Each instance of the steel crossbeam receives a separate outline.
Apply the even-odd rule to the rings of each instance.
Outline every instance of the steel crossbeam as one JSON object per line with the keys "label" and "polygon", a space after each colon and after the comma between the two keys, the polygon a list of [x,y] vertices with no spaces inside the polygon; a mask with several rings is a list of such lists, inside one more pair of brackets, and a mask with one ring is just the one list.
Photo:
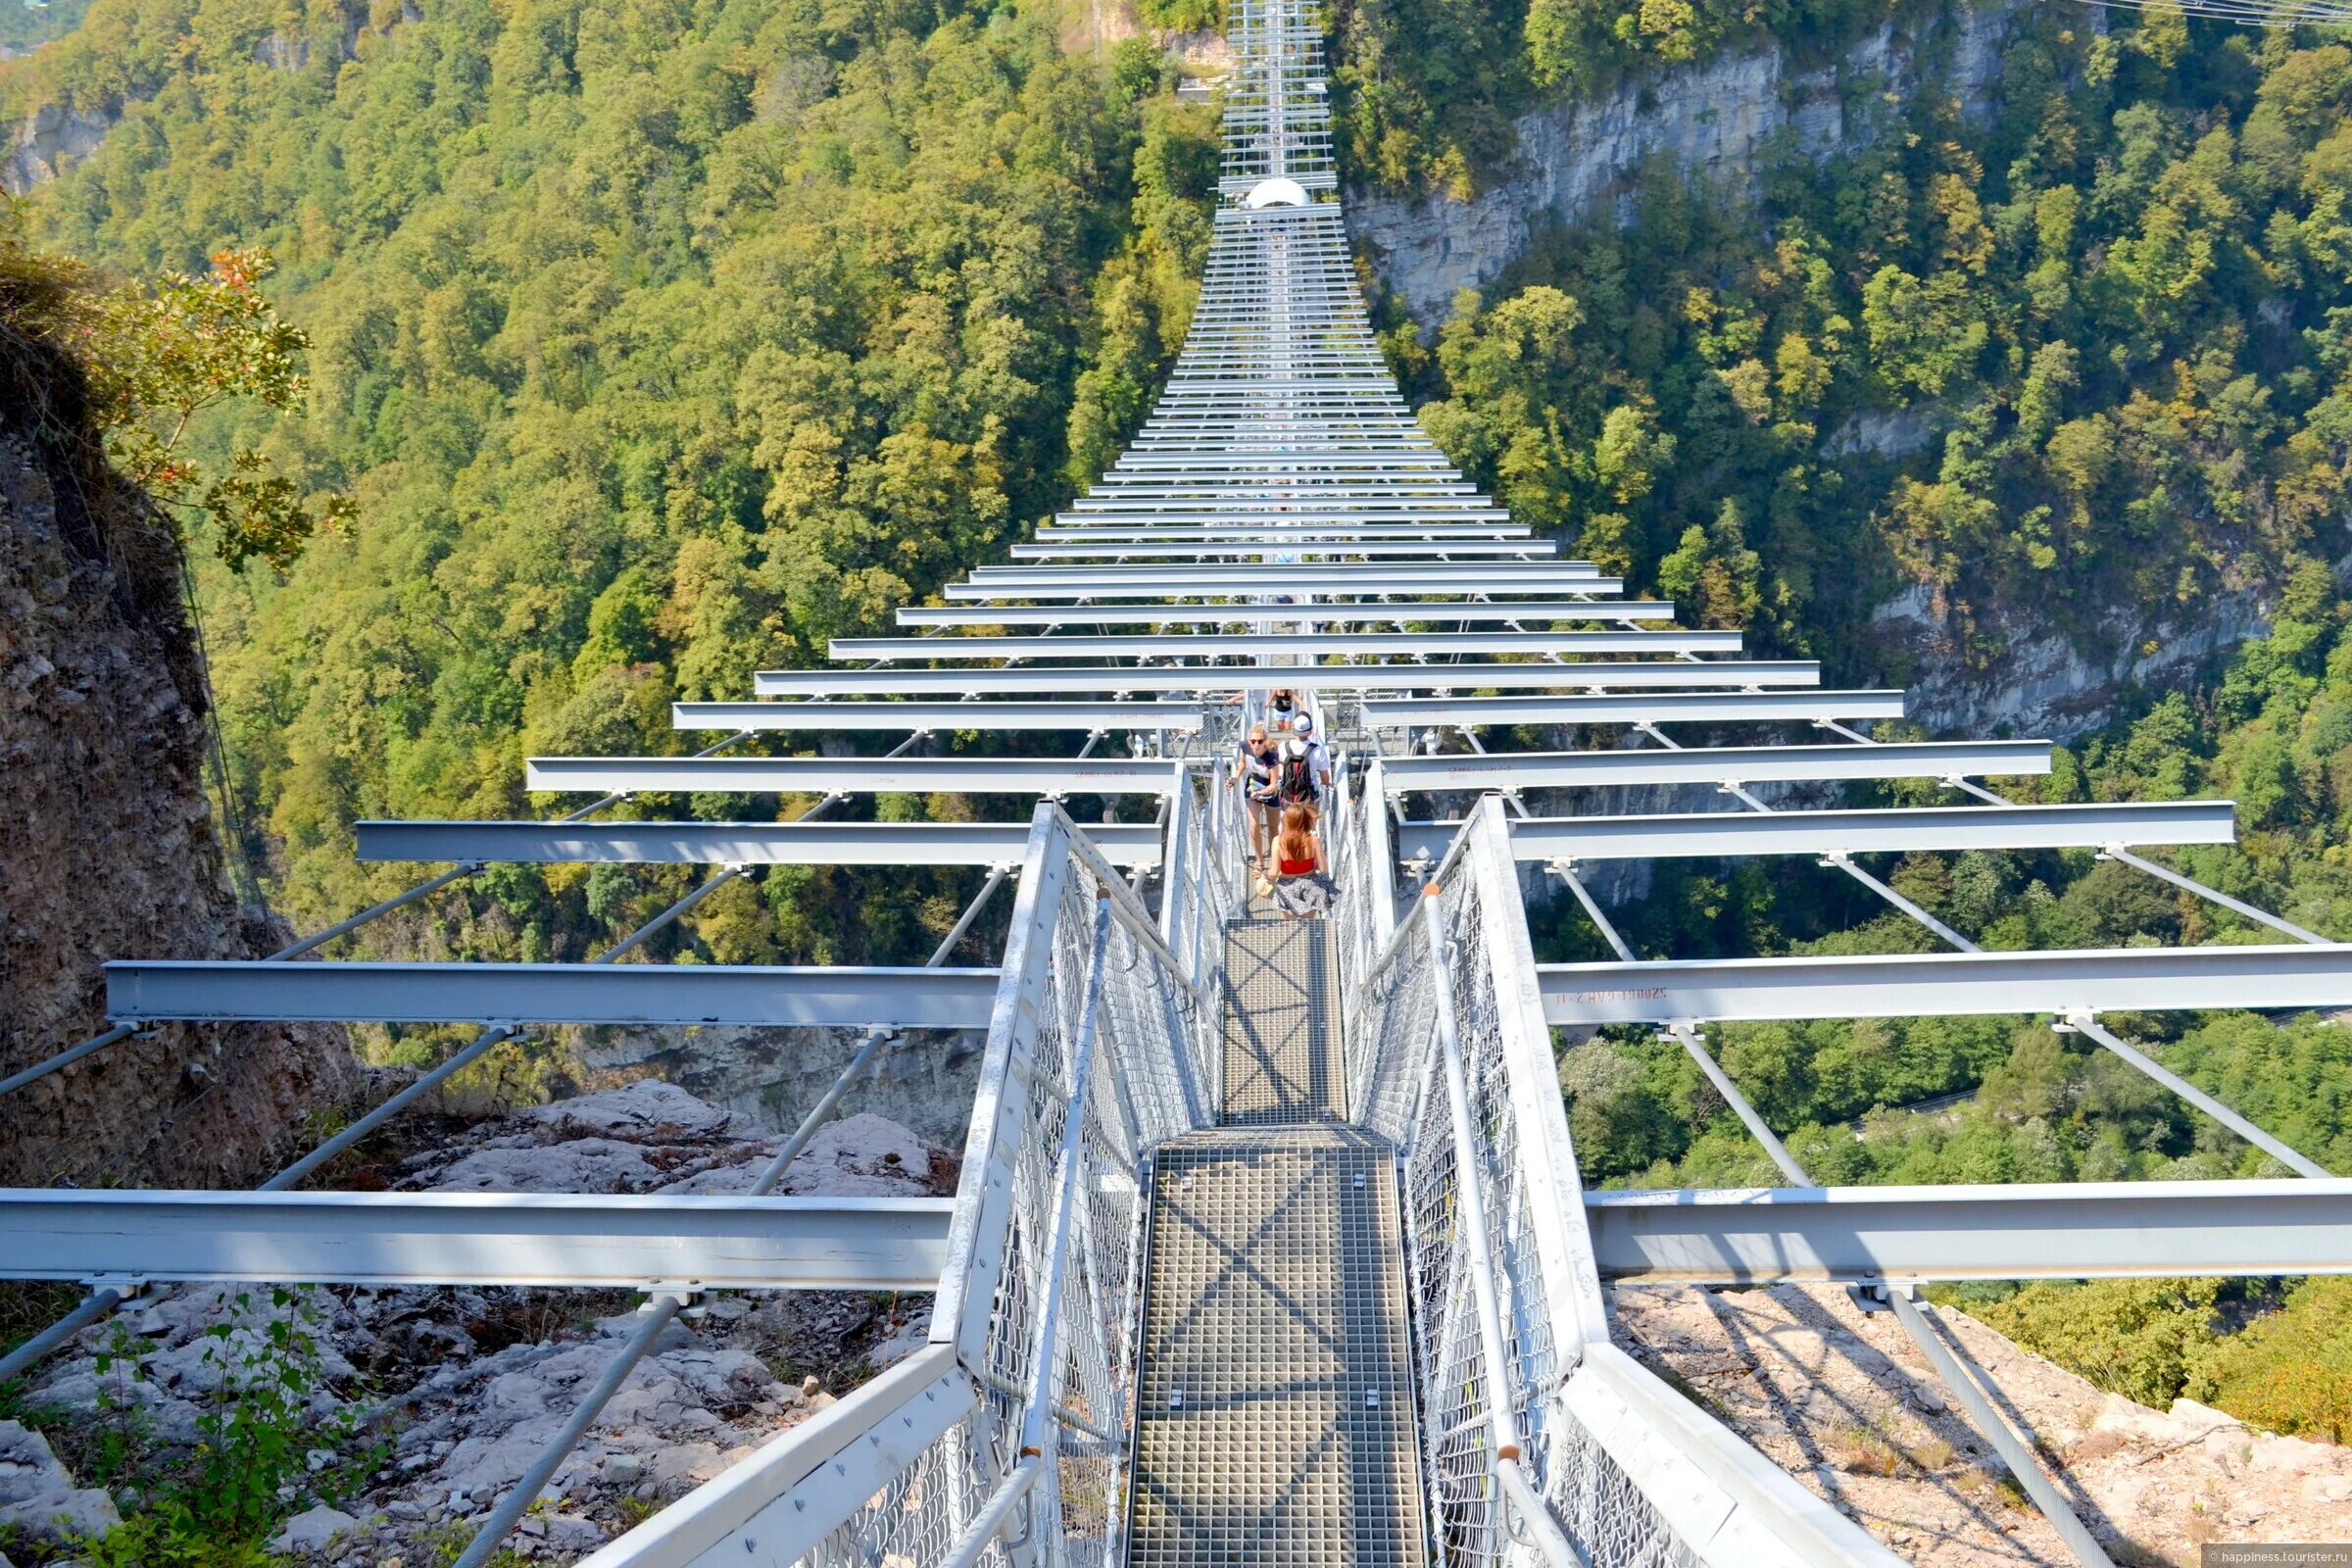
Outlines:
{"label": "steel crossbeam", "polygon": [[611,964],[416,962],[298,962],[209,960],[120,960],[106,963],[107,1016],[116,1021],[434,1022],[514,1020],[544,1023],[961,1029],[986,1027],[998,974],[993,968],[790,967],[697,964]]}
{"label": "steel crossbeam", "polygon": [[1678,785],[2045,774],[2050,770],[2050,744],[2045,741],[1963,741],[1863,746],[1769,746],[1645,751],[1501,753],[1388,759],[1383,774],[1391,793],[1465,790]]}
{"label": "steel crossbeam", "polygon": [[[1031,830],[1027,822],[823,822],[581,821],[575,822],[402,820],[356,823],[360,860],[484,862],[991,866],[1019,862]],[[1111,862],[1130,869],[1159,865],[1162,836],[1155,824],[1091,824],[1088,837]]]}
{"label": "steel crossbeam", "polygon": [[[526,762],[526,788],[534,792],[833,793],[1165,794],[1175,788],[1183,773],[1178,763],[1144,759],[922,758],[901,756],[892,758],[536,758]],[[905,689],[912,672],[899,672],[893,685],[869,690]],[[866,671],[845,672],[872,680]]]}
{"label": "steel crossbeam", "polygon": [[835,638],[828,654],[835,661],[1079,658],[1223,658],[1254,655],[1414,658],[1455,655],[1596,655],[1738,653],[1742,639],[1738,631],[1489,631],[1409,633],[1354,632],[1109,635]]}
{"label": "steel crossbeam", "polygon": [[1058,561],[1258,557],[1339,558],[1471,557],[1522,557],[1534,559],[1555,555],[1558,546],[1555,540],[1470,540],[1398,541],[1381,540],[1328,543],[1305,541],[1259,544],[1220,544],[1206,540],[1196,543],[1012,545],[1008,553],[1017,561]]}
{"label": "steel crossbeam", "polygon": [[[1409,691],[1504,689],[1727,688],[1813,685],[1819,678],[1818,664],[1808,661],[1726,661],[1700,662],[1662,661],[1641,662],[1258,665],[1234,663],[1110,667],[1036,666],[956,669],[798,670],[760,671],[754,676],[759,693],[773,697],[889,695],[909,692],[1227,692],[1283,683],[1326,691]],[[860,785],[831,787],[906,789],[906,784]],[[654,788],[666,786],[613,784],[601,788]],[[933,784],[929,788],[983,788],[978,786]],[[1018,793],[1018,786],[1004,785],[1001,792]]]}
{"label": "steel crossbeam", "polygon": [[1584,1200],[1600,1271],[1607,1279],[1764,1286],[1785,1281],[2020,1280],[2099,1277],[2267,1276],[2352,1273],[2352,1180],[2275,1180],[1588,1192]]}
{"label": "steel crossbeam", "polygon": [[1545,1015],[1555,1025],[2066,1013],[2246,1008],[2290,1010],[2352,1005],[2352,945],[2278,945],[1723,959],[1540,965],[1539,975]]}
{"label": "steel crossbeam", "polygon": [[1611,594],[1622,591],[1622,579],[1601,576],[1590,564],[1571,563],[1533,564],[1517,570],[1482,564],[1429,563],[1369,568],[1339,564],[1310,569],[1294,564],[1215,564],[1196,568],[1140,566],[1044,567],[978,572],[942,590],[949,601],[1005,598],[1169,598],[1264,593],[1324,595],[1389,593],[1505,595],[1561,592]]}
{"label": "steel crossbeam", "polygon": [[[1675,814],[1518,818],[1509,827],[1514,858],[1544,863],[1604,859],[2091,848],[2122,844],[2231,843],[2235,841],[2233,802],[2195,802],[1751,812],[1735,810]],[[1406,821],[1397,830],[1398,855],[1407,861],[1442,859],[1461,823]]]}
{"label": "steel crossbeam", "polygon": [[503,1193],[324,1193],[0,1189],[0,1256],[11,1279],[298,1282],[388,1287],[436,1286],[931,1291],[944,1265],[952,1201],[933,1198],[822,1198]]}
{"label": "steel crossbeam", "polygon": [[673,727],[683,730],[772,731],[1104,731],[1192,733],[1203,726],[1202,712],[1197,704],[1174,702],[911,702],[782,703],[748,701],[674,703],[671,709]]}
{"label": "steel crossbeam", "polygon": [[[1765,692],[1614,696],[1539,696],[1383,698],[1368,700],[1363,708],[1366,727],[1631,724],[1676,722],[1809,721],[1823,719],[1899,719],[1905,716],[1904,693],[1894,690]],[[1604,615],[1616,607],[1595,606]]]}
{"label": "steel crossbeam", "polygon": [[[1560,621],[1664,621],[1674,619],[1677,608],[1668,602],[1565,600],[1525,602],[1438,601],[1338,602],[1311,598],[1303,602],[1272,600],[1251,603],[1191,604],[1002,607],[980,610],[927,608],[899,610],[896,620],[904,627],[958,627],[1097,625],[1178,625],[1230,622],[1307,620],[1325,624],[1523,621],[1539,624]],[[1901,717],[1898,693],[1892,712],[1841,710],[1833,716]],[[1161,727],[1129,723],[1128,728]]]}

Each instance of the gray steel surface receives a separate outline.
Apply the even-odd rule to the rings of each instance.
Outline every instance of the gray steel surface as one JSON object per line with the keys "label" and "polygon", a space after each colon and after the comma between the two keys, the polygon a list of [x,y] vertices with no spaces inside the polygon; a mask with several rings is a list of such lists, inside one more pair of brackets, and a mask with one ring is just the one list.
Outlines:
{"label": "gray steel surface", "polygon": [[448,1285],[646,1288],[661,1285],[752,1289],[931,1290],[945,1261],[950,1201],[926,1198],[741,1198],[716,1196],[474,1193],[346,1193],[146,1192],[0,1189],[0,1252],[10,1279],[82,1280],[110,1276],[164,1280],[292,1281],[378,1286]]}
{"label": "gray steel surface", "polygon": [[2208,1275],[2260,1276],[2352,1273],[2352,1180],[2264,1180],[1711,1190],[1657,1192],[1587,1192],[1584,1204],[1603,1277],[1660,1282],[1767,1284],[1782,1281],[1961,1280]]}
{"label": "gray steel surface", "polygon": [[1278,666],[1239,663],[1120,666],[1023,666],[960,669],[789,670],[758,672],[756,689],[766,696],[840,695],[854,693],[932,692],[1139,691],[1228,692],[1282,682],[1327,691],[1402,691],[1505,689],[1720,688],[1813,685],[1820,677],[1815,662],[1723,660],[1710,662],[1465,662],[1446,664],[1329,664]]}
{"label": "gray steel surface", "polygon": [[1261,655],[1419,658],[1470,654],[1676,655],[1740,652],[1742,637],[1737,632],[1676,630],[1533,631],[1496,630],[1408,633],[1326,631],[1136,635],[989,636],[833,639],[828,656],[837,661],[885,660],[1147,658],[1245,658]]}
{"label": "gray steel surface", "polygon": [[[578,822],[401,820],[355,823],[360,860],[864,865],[993,865],[1019,862],[1032,828],[1028,822],[741,822],[647,821]],[[1160,831],[1154,824],[1092,824],[1088,836],[1112,862],[1130,867],[1158,865],[1161,852]]]}
{"label": "gray steel surface", "polygon": [[1367,727],[1517,725],[1632,724],[1636,723],[1807,721],[1822,718],[1899,719],[1905,716],[1905,694],[1898,690],[1830,691],[1686,694],[1406,697],[1380,697],[1366,700],[1363,716]]}
{"label": "gray steel surface", "polygon": [[[2019,850],[2132,844],[2231,843],[2235,838],[2233,802],[2187,802],[1755,812],[1728,811],[1621,816],[1527,817],[1513,821],[1509,835],[1515,858],[1530,861],[2005,849]],[[1461,823],[1406,821],[1396,830],[1399,856],[1408,860],[1441,858]]]}
{"label": "gray steel surface", "polygon": [[539,792],[886,793],[1116,794],[1165,794],[1182,773],[1179,764],[1153,760],[1100,757],[1062,759],[902,756],[891,758],[533,758],[526,765],[526,788]]}
{"label": "gray steel surface", "polygon": [[2050,768],[2050,744],[2045,741],[1962,741],[1877,745],[1767,746],[1648,751],[1538,752],[1401,757],[1384,760],[1384,780],[1390,793],[1667,785],[1719,785],[1728,782],[1844,780],[2043,774]]}
{"label": "gray steel surface", "polygon": [[1193,1135],[1161,1148],[1153,1160],[1143,1349],[1136,1413],[1130,1568],[1238,1568],[1245,1564],[1417,1565],[1425,1561],[1398,1202],[1392,1152],[1369,1134],[1339,1128],[1263,1128]]}
{"label": "gray steel surface", "polygon": [[2352,1005],[2352,946],[2295,944],[1698,960],[1539,965],[1541,995],[1547,1019],[1556,1025],[1701,1020],[1727,1021],[2239,1008],[2303,1009]]}
{"label": "gray steel surface", "polygon": [[1178,702],[801,702],[725,701],[673,703],[672,727],[683,730],[829,731],[841,730],[1018,731],[1088,731],[1092,730],[1198,732],[1203,720],[1198,705]]}
{"label": "gray steel surface", "polygon": [[516,1020],[568,1023],[809,1027],[985,1028],[998,982],[993,968],[951,969],[624,964],[120,960],[105,964],[108,1017],[119,1021],[215,1020],[434,1022],[468,1020]]}

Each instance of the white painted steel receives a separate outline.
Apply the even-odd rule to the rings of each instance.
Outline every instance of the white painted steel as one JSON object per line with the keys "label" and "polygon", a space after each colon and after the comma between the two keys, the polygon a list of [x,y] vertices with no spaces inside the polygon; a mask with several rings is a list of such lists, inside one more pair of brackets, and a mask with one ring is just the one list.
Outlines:
{"label": "white painted steel", "polygon": [[1850,780],[2048,773],[2050,765],[2050,743],[2042,741],[1911,743],[1877,746],[1771,746],[1646,752],[1549,752],[1394,758],[1389,760],[1385,780],[1392,793],[1469,790],[1668,785],[1720,785],[1729,782]]}
{"label": "white painted steel", "polygon": [[2352,945],[2294,945],[1688,960],[1540,966],[1545,1015],[1556,1025],[2053,1013],[2234,1008],[2302,1009],[2352,1005]]}
{"label": "white painted steel", "polygon": [[1176,763],[1145,759],[920,758],[905,756],[887,759],[832,758],[755,759],[751,758],[541,758],[528,760],[525,786],[534,792],[815,793],[855,794],[957,792],[1014,794],[1164,794],[1174,787],[1182,768]]}
{"label": "white painted steel", "polygon": [[[2235,842],[2233,803],[2224,801],[1774,812],[1722,811],[1676,814],[1521,818],[1510,825],[1510,850],[1519,860],[1540,862],[1607,859],[2103,847],[2110,843],[2168,844]],[[1435,859],[1449,845],[1460,823],[1409,821],[1397,828],[1398,855],[1407,859]]]}
{"label": "white painted steel", "polygon": [[[1619,724],[1703,722],[1809,721],[1824,718],[1899,719],[1905,716],[1905,694],[1900,691],[1764,692],[1672,695],[1373,698],[1363,705],[1367,727]],[[1595,607],[1604,615],[1610,607]]]}
{"label": "white painted steel", "polygon": [[[360,860],[849,865],[994,865],[1018,863],[1031,830],[1026,822],[862,823],[857,822],[716,823],[693,821],[534,822],[528,821],[365,821],[355,824]],[[1160,830],[1152,824],[1097,824],[1089,835],[1108,859],[1127,868],[1157,866],[1161,855]]]}
{"label": "white painted steel", "polygon": [[1398,633],[1319,631],[1129,636],[980,636],[921,638],[836,638],[830,644],[829,657],[837,661],[1178,658],[1230,659],[1253,656],[1311,656],[1416,659],[1468,655],[1678,656],[1706,653],[1739,653],[1743,645],[1740,633],[1718,631],[1505,631]]}
{"label": "white painted steel", "polygon": [[[1345,601],[1317,598],[1289,602],[1272,597],[1260,603],[1145,605],[1141,606],[1003,606],[986,609],[913,609],[897,612],[898,624],[908,627],[981,627],[1021,625],[1206,624],[1310,620],[1322,624],[1522,621],[1538,625],[1555,621],[1665,621],[1675,619],[1676,607],[1666,602],[1559,600],[1529,602],[1488,602],[1464,600]],[[1840,713],[1833,716],[1902,716],[1898,693],[1893,712]],[[682,707],[748,707],[757,705],[678,705]]]}
{"label": "white painted steel", "polygon": [[2352,1273],[2352,1180],[2267,1180],[1592,1192],[1583,1198],[1603,1277],[1659,1282],[1767,1284],[1778,1282],[2295,1275]]}
{"label": "white painted steel", "polygon": [[272,963],[266,960],[116,960],[105,965],[108,1017],[117,1020],[406,1022],[522,1020],[552,1023],[810,1027],[976,1028],[986,1026],[996,970],[638,964],[375,962]]}
{"label": "white painted steel", "polygon": [[471,1285],[623,1288],[929,1290],[945,1264],[950,1203],[929,1198],[748,1198],[717,1196],[428,1193],[141,1192],[0,1189],[0,1256],[10,1279],[81,1280],[110,1276],[177,1281],[292,1281],[374,1286]]}
{"label": "white painted steel", "polygon": [[1813,685],[1819,678],[1819,666],[1810,661],[1724,661],[1700,662],[1461,662],[1446,664],[1362,664],[1272,665],[1218,663],[1108,667],[1026,666],[957,669],[806,670],[760,671],[754,678],[761,695],[782,697],[924,692],[1229,692],[1283,682],[1325,692],[1513,689],[1732,688]]}
{"label": "white painted steel", "polygon": [[847,1396],[763,1444],[748,1457],[581,1561],[579,1568],[784,1568],[815,1548],[858,1503],[875,1494],[978,1407],[978,1388],[946,1347],[926,1347]]}
{"label": "white painted steel", "polygon": [[1090,731],[1094,730],[1198,732],[1203,720],[1197,705],[1186,703],[1038,702],[1034,703],[809,702],[791,704],[753,701],[680,702],[672,705],[672,727],[682,730],[808,731]]}

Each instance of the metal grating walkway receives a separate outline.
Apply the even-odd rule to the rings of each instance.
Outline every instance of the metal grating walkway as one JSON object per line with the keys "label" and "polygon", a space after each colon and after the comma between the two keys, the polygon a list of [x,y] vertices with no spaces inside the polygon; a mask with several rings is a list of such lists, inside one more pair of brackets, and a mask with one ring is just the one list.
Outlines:
{"label": "metal grating walkway", "polygon": [[1327,920],[1276,918],[1234,919],[1225,926],[1222,989],[1224,1062],[1223,1125],[1346,1120],[1345,1084],[1337,1025],[1336,977]]}
{"label": "metal grating walkway", "polygon": [[1419,1565],[1425,1562],[1397,1190],[1393,1152],[1379,1138],[1350,1128],[1318,1127],[1200,1132],[1162,1146],[1152,1166],[1146,1316],[1135,1426],[1130,1556],[1132,1568],[1255,1568],[1262,1564]]}

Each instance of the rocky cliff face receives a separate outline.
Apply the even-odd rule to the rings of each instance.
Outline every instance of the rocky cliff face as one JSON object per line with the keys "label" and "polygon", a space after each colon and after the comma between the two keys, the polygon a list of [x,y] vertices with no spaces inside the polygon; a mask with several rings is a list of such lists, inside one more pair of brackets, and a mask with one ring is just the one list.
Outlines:
{"label": "rocky cliff face", "polygon": [[1732,55],[1622,87],[1604,97],[1544,107],[1518,120],[1519,166],[1511,177],[1467,201],[1356,192],[1349,197],[1350,231],[1375,254],[1381,278],[1425,324],[1442,318],[1458,289],[1484,286],[1547,223],[1580,220],[1623,201],[1631,173],[1653,157],[1667,157],[1689,173],[1736,190],[1749,189],[1767,154],[1782,148],[1820,160],[1869,145],[1882,131],[1886,104],[1929,89],[1951,93],[1967,113],[1983,114],[1996,89],[2001,48],[2017,0],[1983,0],[1887,23],[1824,69],[1797,72],[1778,48]]}
{"label": "rocky cliff face", "polygon": [[[255,957],[292,939],[282,926],[239,906],[227,888],[203,788],[202,679],[182,611],[171,539],[103,466],[76,461],[70,442],[28,439],[26,407],[0,385],[0,1077],[104,1030],[102,963],[113,956]],[[351,1084],[350,1058],[339,1030],[209,1026],[128,1039],[0,1101],[0,1181],[29,1183],[95,1175],[206,1187],[243,1180],[303,1111],[331,1104]],[[58,385],[57,366],[30,368]]]}
{"label": "rocky cliff face", "polygon": [[48,103],[28,114],[17,131],[10,155],[0,167],[0,185],[12,194],[20,194],[57,177],[70,164],[94,152],[120,116],[109,114],[92,114]]}
{"label": "rocky cliff face", "polygon": [[[572,1049],[594,1083],[653,1073],[736,1115],[745,1125],[786,1132],[797,1126],[860,1047],[863,1032],[845,1030],[775,1030],[706,1028],[690,1032],[613,1029],[587,1032]],[[881,1115],[942,1145],[959,1148],[968,1125],[986,1037],[975,1031],[912,1031],[888,1044],[844,1098],[842,1112]]]}

